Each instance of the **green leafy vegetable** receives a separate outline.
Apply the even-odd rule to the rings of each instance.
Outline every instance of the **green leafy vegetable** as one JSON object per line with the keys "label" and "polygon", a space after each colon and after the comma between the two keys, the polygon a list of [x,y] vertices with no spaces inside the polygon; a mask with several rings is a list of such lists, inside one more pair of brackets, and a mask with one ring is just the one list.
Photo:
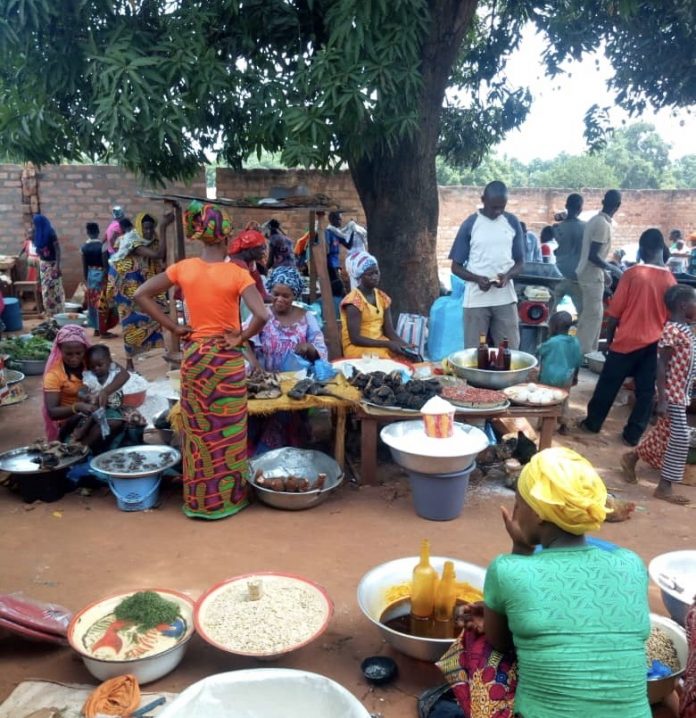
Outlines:
{"label": "green leafy vegetable", "polygon": [[180,611],[177,603],[165,599],[157,593],[152,591],[142,591],[125,598],[116,608],[114,614],[117,619],[135,623],[143,630],[148,630],[162,624],[170,625],[179,617]]}
{"label": "green leafy vegetable", "polygon": [[13,361],[32,360],[43,360],[47,359],[51,351],[52,343],[40,337],[33,337],[27,340],[15,337],[0,342],[0,354],[8,354]]}

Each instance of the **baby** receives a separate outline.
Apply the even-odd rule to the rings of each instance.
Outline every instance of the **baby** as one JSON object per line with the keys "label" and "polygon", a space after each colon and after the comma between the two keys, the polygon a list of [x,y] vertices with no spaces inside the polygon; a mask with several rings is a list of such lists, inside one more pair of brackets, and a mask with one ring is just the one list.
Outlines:
{"label": "baby", "polygon": [[[83,374],[83,387],[78,394],[79,400],[95,405],[98,409],[103,409],[110,433],[122,429],[124,423],[134,420],[128,409],[123,407],[123,395],[122,388],[131,376],[126,370],[112,360],[109,348],[105,345],[97,344],[87,350],[85,360],[87,368]],[[99,415],[91,414],[74,432],[75,439],[91,446],[101,438],[105,438],[101,426]]]}

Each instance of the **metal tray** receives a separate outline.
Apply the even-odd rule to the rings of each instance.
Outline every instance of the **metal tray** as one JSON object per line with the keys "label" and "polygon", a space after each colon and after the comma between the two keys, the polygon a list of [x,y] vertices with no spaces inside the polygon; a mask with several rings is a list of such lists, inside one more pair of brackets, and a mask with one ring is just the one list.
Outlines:
{"label": "metal tray", "polygon": [[15,474],[46,474],[63,469],[76,463],[84,459],[87,449],[81,455],[63,457],[59,463],[55,466],[42,469],[39,464],[31,460],[34,458],[38,458],[41,452],[28,446],[15,449],[0,454],[0,470]]}
{"label": "metal tray", "polygon": [[[138,478],[156,475],[177,464],[182,457],[178,450],[166,445],[145,445],[116,449],[99,455],[91,461],[91,468],[115,478]],[[132,454],[139,454],[144,457],[142,466],[136,470],[128,470],[127,466]],[[122,466],[115,465],[113,459],[124,457],[125,461]],[[163,462],[161,457],[165,454],[170,454],[169,458]],[[153,464],[157,465],[153,468],[145,468]]]}

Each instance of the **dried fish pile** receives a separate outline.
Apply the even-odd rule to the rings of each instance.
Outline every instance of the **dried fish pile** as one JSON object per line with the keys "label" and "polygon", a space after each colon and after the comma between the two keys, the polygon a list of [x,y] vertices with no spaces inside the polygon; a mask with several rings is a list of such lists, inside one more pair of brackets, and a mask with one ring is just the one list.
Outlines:
{"label": "dried fish pile", "polygon": [[85,453],[85,447],[80,444],[67,444],[57,441],[47,441],[39,439],[29,446],[30,450],[39,452],[38,456],[31,460],[39,465],[41,469],[49,469],[58,466],[65,457],[80,456]]}
{"label": "dried fish pile", "polygon": [[412,379],[404,383],[401,372],[395,371],[388,374],[377,371],[369,374],[357,373],[349,380],[352,385],[361,390],[365,400],[371,403],[388,407],[395,407],[418,410],[431,398],[441,393],[442,389],[440,382],[435,379],[422,380]]}
{"label": "dried fish pile", "polygon": [[273,399],[279,397],[282,393],[279,380],[276,374],[263,371],[259,369],[255,369],[247,379],[247,389],[248,397],[254,399]]}
{"label": "dried fish pile", "polygon": [[155,469],[162,468],[169,465],[174,455],[171,451],[166,451],[156,457],[149,456],[137,451],[130,451],[115,454],[100,461],[98,466],[102,470],[115,470],[121,473],[135,473],[141,471],[151,471]]}

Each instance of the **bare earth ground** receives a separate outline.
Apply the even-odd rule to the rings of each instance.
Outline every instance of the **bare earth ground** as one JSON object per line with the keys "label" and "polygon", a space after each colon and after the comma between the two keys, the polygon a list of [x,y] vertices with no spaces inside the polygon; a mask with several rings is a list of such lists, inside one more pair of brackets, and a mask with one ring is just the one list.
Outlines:
{"label": "bare earth ground", "polygon": [[[358,487],[347,483],[328,502],[307,512],[282,512],[257,504],[230,519],[210,523],[186,519],[180,511],[180,488],[165,487],[161,507],[149,512],[124,513],[117,509],[114,497],[104,488],[85,498],[75,492],[54,503],[25,505],[18,496],[0,486],[0,520],[2,528],[2,551],[0,555],[0,592],[14,591],[76,609],[111,592],[142,587],[171,587],[196,597],[215,582],[241,573],[262,570],[281,570],[307,576],[325,586],[335,603],[335,614],[328,631],[317,642],[279,661],[277,666],[311,670],[333,678],[358,696],[369,710],[393,718],[416,715],[415,699],[421,691],[442,681],[436,668],[393,652],[361,613],[355,598],[358,581],[367,570],[384,561],[417,553],[421,537],[430,538],[434,552],[483,565],[510,546],[499,516],[499,505],[512,503],[512,493],[498,486],[471,487],[467,504],[458,520],[442,523],[425,521],[414,514],[406,480],[393,464],[380,465],[380,487]],[[616,406],[600,437],[575,434],[555,440],[580,451],[594,462],[612,492],[639,504],[630,521],[605,525],[599,536],[637,551],[646,562],[665,551],[694,547],[694,509],[669,505],[651,497],[656,477],[645,469],[637,486],[626,485],[621,478],[619,460],[625,448],[617,438],[628,408]],[[24,679],[39,678],[81,683],[96,682],[69,648],[50,648],[4,635],[0,639],[0,702]],[[195,635],[183,663],[151,688],[178,692],[197,680],[216,672],[273,665],[223,654]],[[19,405],[0,408],[0,451],[23,445],[42,435],[40,376],[25,381],[30,398]],[[374,654],[393,655],[401,671],[397,682],[385,688],[369,688],[359,673],[361,659]],[[581,415],[596,377],[584,371],[572,401],[575,415]],[[158,354],[135,364],[147,379],[162,377],[167,368]],[[657,588],[650,586],[651,610],[665,614]],[[119,338],[109,342],[117,360],[124,358]],[[682,490],[696,503],[696,489],[686,487]]]}

